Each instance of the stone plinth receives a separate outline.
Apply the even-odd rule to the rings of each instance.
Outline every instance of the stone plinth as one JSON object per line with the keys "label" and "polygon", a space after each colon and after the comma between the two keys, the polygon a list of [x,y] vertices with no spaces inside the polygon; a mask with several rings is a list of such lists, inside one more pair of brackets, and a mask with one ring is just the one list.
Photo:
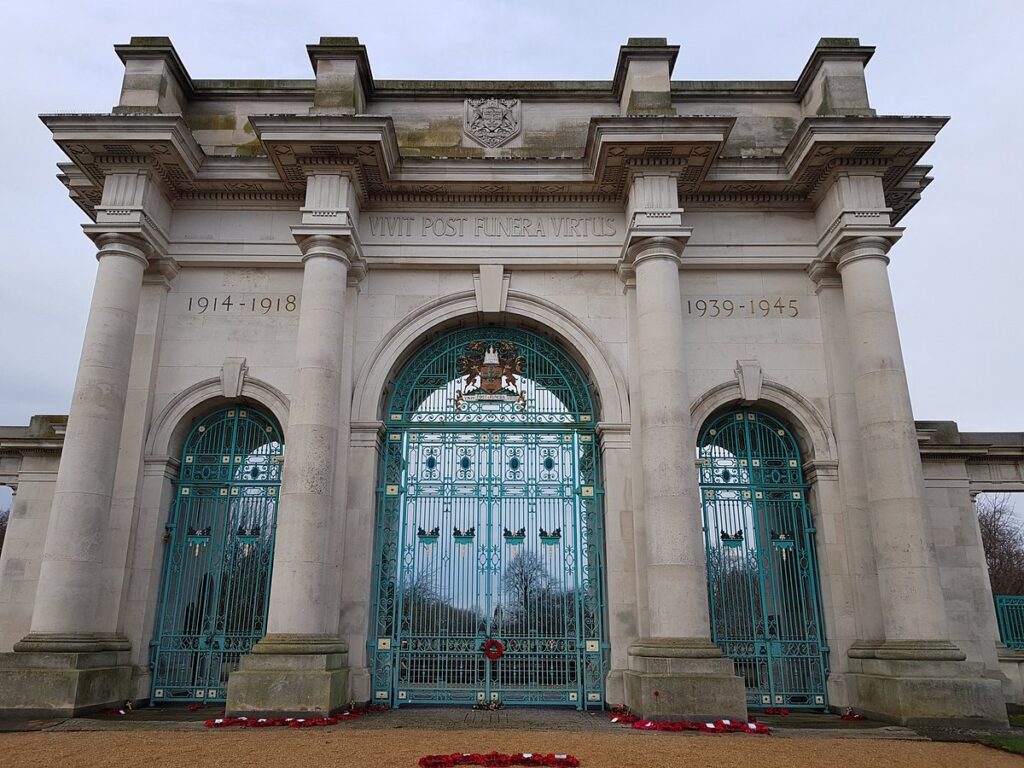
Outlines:
{"label": "stone plinth", "polygon": [[123,705],[130,695],[133,668],[129,658],[129,645],[126,639],[97,633],[90,641],[78,636],[72,639],[60,636],[31,635],[15,645],[15,652],[0,654],[0,717],[75,716],[104,708]]}
{"label": "stone plinth", "polygon": [[736,675],[732,660],[723,657],[720,649],[709,641],[658,638],[640,640],[628,649],[630,669],[624,673],[627,705],[643,718],[705,720],[746,718],[744,680]]}
{"label": "stone plinth", "polygon": [[225,713],[229,716],[255,714],[280,716],[289,715],[327,714],[344,706],[349,700],[349,674],[346,642],[324,636],[269,634],[254,647],[252,653],[242,657],[239,669],[230,675]]}
{"label": "stone plinth", "polygon": [[1007,728],[1007,718],[1000,681],[985,677],[984,664],[964,661],[965,655],[947,642],[889,642],[876,645],[857,643],[849,651],[851,672],[846,675],[853,705],[871,717],[910,726],[928,725]]}

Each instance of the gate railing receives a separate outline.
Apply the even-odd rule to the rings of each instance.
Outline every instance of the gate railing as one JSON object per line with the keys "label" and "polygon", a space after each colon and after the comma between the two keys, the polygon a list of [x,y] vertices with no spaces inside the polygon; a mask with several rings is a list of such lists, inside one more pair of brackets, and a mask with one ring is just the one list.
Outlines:
{"label": "gate railing", "polygon": [[998,594],[995,598],[997,619],[1001,640],[1007,647],[1017,651],[1024,651],[1024,596],[1020,595],[1011,596]]}

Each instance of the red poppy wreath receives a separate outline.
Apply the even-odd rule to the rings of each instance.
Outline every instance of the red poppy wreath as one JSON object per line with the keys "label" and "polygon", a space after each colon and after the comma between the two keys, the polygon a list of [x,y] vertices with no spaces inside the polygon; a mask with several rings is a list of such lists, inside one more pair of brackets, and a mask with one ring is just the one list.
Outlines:
{"label": "red poppy wreath", "polygon": [[503,655],[505,651],[503,644],[499,641],[492,638],[487,640],[482,649],[484,655],[489,659],[493,661],[500,659]]}

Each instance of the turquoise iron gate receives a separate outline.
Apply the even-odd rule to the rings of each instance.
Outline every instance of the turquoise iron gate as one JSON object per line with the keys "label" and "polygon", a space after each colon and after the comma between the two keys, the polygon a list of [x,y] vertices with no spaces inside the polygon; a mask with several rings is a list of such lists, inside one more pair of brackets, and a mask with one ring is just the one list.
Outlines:
{"label": "turquoise iron gate", "polygon": [[184,445],[175,501],[165,533],[167,543],[161,597],[152,645],[153,701],[224,701],[229,673],[235,669],[239,660],[265,633],[283,445],[279,431],[270,419],[248,406],[235,406],[209,415],[194,426]]}
{"label": "turquoise iron gate", "polygon": [[428,345],[406,366],[389,399],[377,513],[375,601],[368,644],[375,700],[395,706],[416,703],[562,704],[581,708],[601,706],[608,648],[603,633],[602,554],[599,471],[591,389],[573,362],[546,338],[521,330],[489,327],[455,331]]}
{"label": "turquoise iron gate", "polygon": [[779,421],[763,413],[744,408],[724,414],[706,425],[698,445],[713,638],[746,681],[748,707],[778,706],[823,709],[826,705],[827,651],[821,617],[813,525],[807,502],[799,451],[789,431]]}
{"label": "turquoise iron gate", "polygon": [[1001,641],[1009,648],[1016,651],[1024,651],[1024,596],[996,595],[995,600],[997,618]]}

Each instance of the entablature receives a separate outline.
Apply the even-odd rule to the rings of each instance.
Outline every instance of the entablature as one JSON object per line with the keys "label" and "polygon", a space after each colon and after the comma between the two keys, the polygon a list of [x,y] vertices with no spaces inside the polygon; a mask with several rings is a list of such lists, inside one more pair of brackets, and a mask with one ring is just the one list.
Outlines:
{"label": "entablature", "polygon": [[255,203],[301,202],[308,175],[335,172],[352,178],[364,209],[395,203],[448,205],[537,202],[623,205],[629,180],[638,172],[661,171],[676,176],[681,204],[688,209],[765,210],[813,210],[835,176],[853,169],[881,176],[894,224],[916,201],[930,180],[927,167],[917,164],[947,119],[927,117],[806,117],[782,156],[773,160],[720,158],[735,118],[715,116],[592,117],[582,158],[403,158],[391,117],[362,115],[262,115],[249,118],[267,157],[212,157],[205,154],[180,115],[112,115],[46,115],[42,118],[71,162],[60,165],[62,179],[75,201],[94,218],[105,175],[135,167],[150,168],[173,204],[222,200]]}

